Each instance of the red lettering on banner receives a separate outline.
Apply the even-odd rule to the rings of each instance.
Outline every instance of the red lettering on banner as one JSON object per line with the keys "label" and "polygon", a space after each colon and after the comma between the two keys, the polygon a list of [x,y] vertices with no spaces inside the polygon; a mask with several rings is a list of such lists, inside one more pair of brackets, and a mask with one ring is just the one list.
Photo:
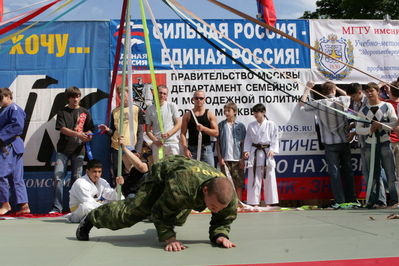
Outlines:
{"label": "red lettering on banner", "polygon": [[342,27],[342,33],[345,34],[368,34],[370,30],[371,27],[369,26],[361,26],[353,27],[355,26],[351,26],[349,27]]}
{"label": "red lettering on banner", "polygon": [[[323,177],[315,177],[287,178],[277,177],[278,189],[279,200],[300,200],[323,199],[332,199],[333,197],[331,190],[330,183],[330,178],[327,176]],[[366,186],[365,179],[361,176],[355,176],[355,190],[357,198],[364,199],[366,195]],[[244,188],[243,195],[243,200],[246,200],[247,191]],[[245,180],[246,188],[248,188],[247,183],[247,177]],[[261,200],[263,200],[263,191],[261,194]]]}

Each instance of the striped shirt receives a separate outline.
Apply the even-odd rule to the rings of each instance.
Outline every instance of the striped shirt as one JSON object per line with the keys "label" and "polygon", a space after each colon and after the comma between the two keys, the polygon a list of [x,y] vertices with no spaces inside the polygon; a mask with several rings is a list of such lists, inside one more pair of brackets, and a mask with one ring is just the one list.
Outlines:
{"label": "striped shirt", "polygon": [[350,104],[350,96],[341,96],[339,97],[333,97],[325,99],[309,101],[308,100],[308,104],[304,105],[304,111],[310,111],[315,112],[319,119],[320,124],[321,142],[325,144],[335,144],[346,143],[348,142],[346,136],[347,134],[346,129],[348,122],[346,116],[336,111],[331,109],[332,108],[342,111],[346,112]]}
{"label": "striped shirt", "polygon": [[[367,104],[360,110],[369,120],[373,120],[378,121],[386,125],[379,129],[381,143],[385,142],[390,141],[389,132],[390,134],[390,127],[395,127],[397,123],[397,116],[394,107],[390,104],[385,102],[381,102],[376,105],[371,105]],[[371,144],[372,142],[372,136],[370,128],[370,124],[365,124],[359,121],[356,125],[356,133],[363,135],[367,135],[366,143]],[[372,112],[373,108],[375,108],[375,112]]]}

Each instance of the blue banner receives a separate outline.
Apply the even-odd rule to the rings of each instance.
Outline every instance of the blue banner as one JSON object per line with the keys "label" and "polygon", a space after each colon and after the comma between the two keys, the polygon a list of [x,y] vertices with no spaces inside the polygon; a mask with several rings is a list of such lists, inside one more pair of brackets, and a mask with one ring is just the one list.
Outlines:
{"label": "blue banner", "polygon": [[[55,130],[55,121],[57,112],[67,103],[64,94],[65,89],[72,86],[79,87],[82,93],[81,105],[89,110],[92,115],[95,124],[104,123],[109,89],[109,55],[110,51],[109,28],[109,21],[101,22],[56,22],[47,27],[42,32],[37,29],[44,24],[39,23],[24,33],[1,45],[0,50],[0,87],[10,87],[14,94],[14,99],[25,111],[27,115],[26,124],[23,136],[26,148],[24,156],[25,174],[25,180],[27,184],[30,203],[33,212],[42,213],[50,210],[52,201],[52,186],[49,180],[53,175],[53,165],[55,149],[59,136],[59,132]],[[92,143],[94,157],[101,160],[106,166],[104,177],[108,177],[109,145],[105,136],[95,136]],[[15,33],[30,24],[25,24],[14,31]]]}
{"label": "blue banner", "polygon": [[[214,42],[235,58],[252,68],[249,62],[253,62],[263,68],[270,68],[267,64],[271,65],[277,68],[310,68],[310,51],[299,44],[267,30],[256,24],[242,20],[205,20],[219,32],[211,32],[207,27],[207,36],[212,40],[214,38],[219,39],[231,47],[232,52],[216,41]],[[184,22],[177,20],[158,20],[158,25],[162,37],[165,41],[167,47],[166,51],[161,44],[160,39],[151,21],[147,21],[150,34],[150,39],[155,68],[159,70],[171,69],[167,52],[177,69],[240,69],[241,67],[212,47]],[[131,35],[132,65],[134,70],[148,70],[148,63],[144,40],[143,27],[140,20],[131,20]],[[309,44],[309,22],[305,20],[277,20],[276,28],[304,42]],[[113,65],[113,60],[115,53],[119,24],[119,20],[112,20],[110,26],[110,36],[112,44],[111,68]],[[221,34],[226,36],[246,49],[241,49],[237,45],[226,40]],[[122,67],[123,47],[120,59],[120,68]],[[122,46],[125,38],[123,35]]]}

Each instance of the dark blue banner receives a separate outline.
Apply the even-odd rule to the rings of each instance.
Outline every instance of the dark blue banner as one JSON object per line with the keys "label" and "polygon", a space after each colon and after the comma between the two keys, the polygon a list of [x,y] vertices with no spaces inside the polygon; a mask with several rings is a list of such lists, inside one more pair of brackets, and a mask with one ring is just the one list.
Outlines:
{"label": "dark blue banner", "polygon": [[[81,105],[89,110],[92,115],[95,124],[105,123],[106,109],[109,87],[109,60],[110,46],[109,21],[101,22],[56,22],[43,29],[39,30],[43,23],[39,23],[33,27],[1,45],[0,50],[0,87],[8,87],[14,92],[14,99],[25,111],[27,115],[25,130],[23,136],[26,150],[24,155],[25,175],[25,180],[27,184],[30,203],[33,212],[40,213],[49,211],[51,207],[52,193],[49,178],[53,176],[53,165],[55,148],[59,137],[59,132],[55,130],[55,121],[57,112],[67,103],[64,93],[66,88],[73,86],[79,87],[82,93]],[[95,136],[92,143],[94,157],[100,159],[106,166],[109,161],[109,151],[108,139],[103,136]],[[14,31],[16,33],[30,24],[25,24]],[[108,177],[108,171],[104,170],[104,177]]]}
{"label": "dark blue banner", "polygon": [[[255,68],[250,62],[263,68],[270,68],[267,63],[277,68],[310,68],[310,53],[308,49],[273,32],[268,31],[256,24],[242,20],[205,20],[220,32],[215,32],[208,28],[200,29],[201,33],[207,32],[206,36],[231,55],[251,68]],[[162,38],[166,41],[167,50],[163,48],[160,41],[160,37],[156,32],[155,28],[151,21],[147,22],[150,34],[150,39],[155,69],[171,69],[168,53],[177,69],[240,69],[241,67],[234,63],[224,55],[212,47],[184,22],[177,20],[158,20],[158,24]],[[131,35],[132,65],[134,70],[148,70],[148,63],[141,20],[131,20]],[[277,20],[276,28],[304,42],[309,44],[309,22],[305,20]],[[112,43],[112,51],[111,66],[113,66],[113,60],[115,52],[119,25],[119,20],[112,20],[110,32]],[[232,48],[231,51],[213,38],[222,41]],[[223,35],[227,36],[245,49],[225,39]],[[123,47],[120,62],[122,68]],[[122,45],[125,39],[123,35]]]}

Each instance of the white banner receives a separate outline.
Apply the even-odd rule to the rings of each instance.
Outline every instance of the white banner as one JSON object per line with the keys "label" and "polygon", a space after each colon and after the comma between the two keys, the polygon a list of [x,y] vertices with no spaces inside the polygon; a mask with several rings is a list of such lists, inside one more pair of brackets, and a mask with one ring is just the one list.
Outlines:
{"label": "white banner", "polygon": [[[310,20],[310,44],[313,46],[337,59],[354,66],[388,83],[396,80],[399,76],[399,67],[398,63],[399,59],[399,21],[381,21],[359,20],[355,21],[347,20]],[[325,56],[319,54],[311,51],[313,80],[317,82],[322,82],[329,80],[338,83],[345,83],[358,82],[358,83],[379,82],[370,77]]]}

